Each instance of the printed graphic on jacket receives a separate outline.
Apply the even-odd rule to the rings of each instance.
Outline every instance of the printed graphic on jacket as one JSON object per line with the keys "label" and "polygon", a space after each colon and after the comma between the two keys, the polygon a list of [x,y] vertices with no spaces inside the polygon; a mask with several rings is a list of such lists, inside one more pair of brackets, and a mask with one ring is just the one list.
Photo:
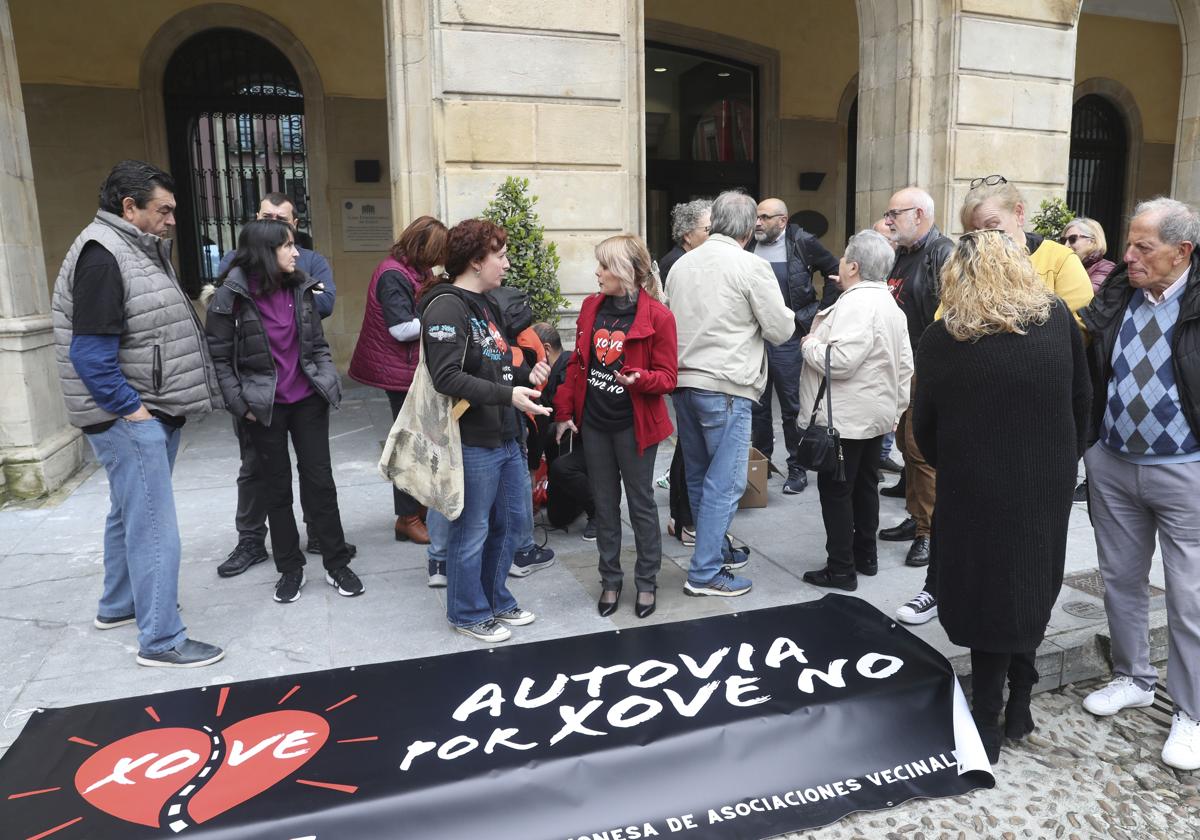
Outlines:
{"label": "printed graphic on jacket", "polygon": [[898,304],[902,305],[902,301],[901,297],[905,283],[905,278],[901,277],[889,277],[886,282],[890,291]]}
{"label": "printed graphic on jacket", "polygon": [[635,316],[635,307],[620,309],[609,298],[599,309],[593,326],[591,356],[589,363],[587,393],[585,399],[585,412],[589,423],[605,431],[616,431],[630,427],[633,417],[632,404],[625,388],[616,379],[615,374],[624,367],[625,355],[624,343]]}

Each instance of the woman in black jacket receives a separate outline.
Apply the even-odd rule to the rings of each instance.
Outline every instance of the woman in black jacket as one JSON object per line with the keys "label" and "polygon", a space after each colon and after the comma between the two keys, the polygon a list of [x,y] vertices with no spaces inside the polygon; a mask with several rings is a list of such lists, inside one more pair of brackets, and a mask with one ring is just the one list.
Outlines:
{"label": "woman in black jacket", "polygon": [[256,220],[243,227],[235,256],[209,304],[206,329],[214,366],[229,412],[244,419],[246,431],[253,441],[267,493],[268,520],[276,568],[280,574],[273,600],[284,604],[298,600],[304,581],[304,560],[293,510],[289,436],[295,449],[306,515],[320,545],[328,583],[344,596],[359,596],[365,589],[349,565],[352,554],[344,539],[329,451],[329,409],[340,402],[341,386],[312,296],[315,280],[295,268],[297,252],[290,225],[276,220]]}
{"label": "woman in black jacket", "polygon": [[507,341],[502,315],[486,293],[499,286],[508,268],[505,230],[490,222],[470,218],[450,229],[445,276],[432,278],[422,287],[418,308],[421,321],[424,356],[435,390],[456,400],[465,400],[469,406],[459,421],[463,455],[464,493],[462,514],[451,522],[431,507],[428,514],[431,535],[446,540],[447,621],[459,632],[481,641],[500,642],[511,636],[508,626],[528,625],[536,616],[519,606],[505,584],[520,534],[529,533],[528,508],[531,489],[525,457],[519,440],[522,421],[517,410],[537,415],[549,414],[549,409],[536,402],[540,393],[524,385],[544,383],[550,368],[542,361],[530,372],[519,347]]}
{"label": "woman in black jacket", "polygon": [[[1014,243],[1004,231],[984,229],[964,234],[941,275],[944,316],[924,331],[917,353],[912,429],[921,452],[938,473],[931,551],[938,568],[938,616],[951,642],[971,649],[974,717],[991,762],[997,761],[1003,735],[1019,740],[1033,729],[1029,697],[1038,677],[1036,656],[1062,583],[1076,465],[1086,437],[1090,388],[1081,336],[1066,305],[1045,287],[1025,253],[1024,241]],[[1003,732],[998,722],[1006,676],[1010,687]]]}

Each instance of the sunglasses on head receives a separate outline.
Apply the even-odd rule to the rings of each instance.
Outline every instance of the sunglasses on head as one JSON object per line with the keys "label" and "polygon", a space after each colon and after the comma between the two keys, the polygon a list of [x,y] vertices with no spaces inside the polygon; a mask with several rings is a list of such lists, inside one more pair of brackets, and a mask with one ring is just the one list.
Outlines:
{"label": "sunglasses on head", "polygon": [[972,190],[981,186],[993,186],[1008,183],[1007,179],[1003,175],[995,174],[974,179],[970,182],[969,189]]}
{"label": "sunglasses on head", "polygon": [[1072,234],[1070,235],[1061,237],[1059,240],[1060,244],[1072,246],[1080,239],[1094,240],[1094,237],[1083,234]]}

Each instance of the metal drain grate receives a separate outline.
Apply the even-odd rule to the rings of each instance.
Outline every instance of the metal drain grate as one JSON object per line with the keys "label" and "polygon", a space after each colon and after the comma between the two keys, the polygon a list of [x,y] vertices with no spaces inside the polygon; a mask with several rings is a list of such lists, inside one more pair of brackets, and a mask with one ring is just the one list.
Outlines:
{"label": "metal drain grate", "polygon": [[[1102,576],[1099,570],[1092,571],[1065,576],[1063,581],[1064,585],[1103,600],[1105,590]],[[1165,589],[1151,585],[1149,589],[1151,598],[1165,595]]]}

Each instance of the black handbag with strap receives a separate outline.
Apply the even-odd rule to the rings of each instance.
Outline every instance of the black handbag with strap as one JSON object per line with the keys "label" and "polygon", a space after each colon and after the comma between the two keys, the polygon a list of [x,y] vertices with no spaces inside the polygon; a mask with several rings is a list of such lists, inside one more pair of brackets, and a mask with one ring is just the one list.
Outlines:
{"label": "black handbag with strap", "polygon": [[[802,432],[798,447],[797,457],[801,465],[807,469],[820,473],[831,473],[836,481],[845,481],[844,460],[840,436],[833,424],[832,407],[831,348],[827,346],[825,354],[825,366],[823,378],[815,398],[809,424]],[[822,396],[826,396],[826,411],[827,425],[821,425],[816,422],[819,406]]]}

